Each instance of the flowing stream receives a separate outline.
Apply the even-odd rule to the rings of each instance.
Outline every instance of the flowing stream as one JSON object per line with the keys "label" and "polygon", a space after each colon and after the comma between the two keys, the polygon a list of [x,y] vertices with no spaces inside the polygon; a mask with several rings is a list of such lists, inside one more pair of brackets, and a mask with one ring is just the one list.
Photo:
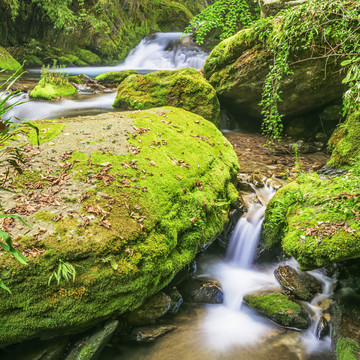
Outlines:
{"label": "flowing stream", "polygon": [[[330,339],[318,341],[315,335],[317,322],[321,313],[318,303],[330,297],[332,293],[332,280],[326,277],[319,271],[310,272],[323,283],[323,293],[314,299],[311,304],[307,305],[314,319],[312,327],[304,333],[282,329],[243,304],[243,295],[265,289],[280,289],[272,273],[279,264],[255,265],[254,260],[260,236],[265,209],[268,202],[275,192],[269,185],[261,189],[254,188],[255,196],[251,195],[245,199],[248,204],[248,212],[240,219],[233,232],[225,259],[219,258],[204,261],[199,270],[199,277],[216,280],[222,285],[225,303],[192,309],[188,318],[183,311],[173,320],[179,323],[178,330],[157,341],[151,348],[138,346],[134,349],[126,350],[120,355],[106,357],[106,359],[132,359],[157,360],[168,359],[215,360],[219,359],[272,360],[315,359],[329,359]],[[208,54],[201,49],[180,38],[182,33],[172,33],[162,34],[158,33],[147,37],[140,42],[123,63],[115,66],[101,67],[65,68],[71,74],[84,73],[93,77],[103,72],[135,69],[142,73],[158,70],[192,67],[199,69],[203,66]],[[48,101],[30,101],[14,108],[6,115],[16,121],[16,117],[28,120],[96,114],[115,110],[111,107],[115,97],[115,92],[95,95],[80,95],[73,99],[56,102]],[[16,100],[24,100],[27,95],[20,95]],[[290,266],[297,267],[296,263],[293,259]],[[34,71],[31,75],[36,77],[39,71]]]}
{"label": "flowing stream", "polygon": [[[195,68],[199,70],[204,66],[206,58],[209,54],[197,46],[191,43],[188,37],[182,38],[182,33],[175,32],[173,33],[156,33],[148,36],[141,41],[130,53],[123,63],[114,66],[84,67],[68,67],[61,70],[73,75],[77,75],[83,73],[89,76],[94,77],[105,72],[129,70],[137,70],[139,73],[144,74],[158,70],[172,70],[189,67]],[[19,121],[15,118],[26,120],[33,120],[46,118],[51,119],[62,117],[69,117],[83,115],[93,115],[117,110],[112,107],[116,95],[115,92],[101,94],[81,94],[73,98],[60,101],[29,101],[13,109],[7,113],[6,117],[11,119],[15,122]],[[40,69],[31,69],[27,78],[31,82],[37,82],[40,74]],[[28,100],[28,94],[21,94],[11,102]]]}

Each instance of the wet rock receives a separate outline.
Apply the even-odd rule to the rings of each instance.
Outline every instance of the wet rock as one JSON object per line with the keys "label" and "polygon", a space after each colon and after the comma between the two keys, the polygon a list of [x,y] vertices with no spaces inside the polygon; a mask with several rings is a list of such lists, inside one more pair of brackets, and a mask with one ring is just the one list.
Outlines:
{"label": "wet rock", "polygon": [[260,176],[256,174],[252,174],[249,178],[249,182],[253,184],[256,188],[260,188],[264,187],[264,183],[261,177]]}
{"label": "wet rock", "polygon": [[315,135],[315,140],[320,141],[318,142],[326,143],[328,139],[328,136],[324,133],[320,132]]}
{"label": "wet rock", "polygon": [[280,181],[274,178],[270,178],[268,179],[267,180],[267,184],[271,187],[276,190],[280,189],[283,185]]}
{"label": "wet rock", "polygon": [[156,321],[158,319],[164,315],[170,310],[171,304],[171,297],[162,292],[160,292],[148,298],[140,307],[133,311],[127,314],[126,319],[130,325],[147,325],[154,324]]}
{"label": "wet rock", "polygon": [[330,327],[328,322],[324,316],[321,316],[317,325],[316,332],[316,337],[320,340],[329,335],[330,331]]}
{"label": "wet rock", "polygon": [[321,293],[322,289],[321,282],[311,275],[307,273],[303,272],[299,272],[289,266],[282,266],[280,265],[274,272],[275,277],[283,288],[287,290],[297,298],[303,300],[307,301],[311,301],[317,293]]}
{"label": "wet rock", "polygon": [[239,190],[248,192],[252,192],[254,191],[251,185],[248,181],[244,176],[243,174],[238,174],[237,177],[238,183],[237,181],[237,186],[236,186]]}
{"label": "wet rock", "polygon": [[65,360],[94,360],[98,359],[101,352],[105,346],[111,339],[117,328],[119,324],[119,320],[111,320],[106,323],[101,327],[96,329],[94,332],[89,335],[84,337],[76,343],[70,352],[65,358]]}
{"label": "wet rock", "polygon": [[222,291],[220,287],[212,283],[205,283],[198,289],[193,292],[193,298],[194,302],[199,303],[214,304],[218,304],[223,303],[223,295]]}
{"label": "wet rock", "polygon": [[79,92],[86,93],[95,93],[104,92],[106,89],[106,87],[100,84],[95,80],[88,76],[84,74],[80,74],[76,76],[69,78],[69,79]]}
{"label": "wet rock", "polygon": [[149,343],[153,342],[162,336],[177,329],[178,328],[176,326],[166,325],[163,326],[152,326],[142,327],[136,328],[132,331],[130,339],[137,342],[142,343]]}
{"label": "wet rock", "polygon": [[280,293],[271,293],[269,294],[264,294],[246,295],[243,299],[248,306],[258,311],[276,323],[287,328],[306,329],[310,326],[310,320],[309,316],[303,307],[299,304],[289,299],[289,297]]}
{"label": "wet rock", "polygon": [[209,281],[207,282],[203,282],[196,279],[193,279],[182,286],[181,290],[183,294],[185,301],[193,303],[218,304],[223,303],[223,294],[221,289],[218,285],[214,283]]}
{"label": "wet rock", "polygon": [[164,290],[165,293],[171,298],[171,302],[169,312],[173,313],[177,313],[180,307],[183,302],[183,298],[182,296],[176,287],[174,285],[174,287],[167,289]]}

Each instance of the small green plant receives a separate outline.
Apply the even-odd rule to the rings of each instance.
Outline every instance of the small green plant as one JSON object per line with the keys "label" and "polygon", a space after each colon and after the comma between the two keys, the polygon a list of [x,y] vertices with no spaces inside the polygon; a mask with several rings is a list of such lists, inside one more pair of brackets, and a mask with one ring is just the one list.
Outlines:
{"label": "small green plant", "polygon": [[42,67],[41,72],[39,84],[43,85],[48,84],[55,84],[57,85],[68,84],[69,74],[64,71],[65,66],[63,65],[57,65],[57,63],[55,59],[53,65],[53,66],[48,65]]}
{"label": "small green plant", "polygon": [[118,265],[112,256],[111,254],[110,256],[109,256],[105,258],[101,259],[103,263],[110,263],[111,267],[116,271],[118,269]]}
{"label": "small green plant", "polygon": [[57,282],[57,286],[58,285],[60,284],[62,280],[69,282],[71,279],[73,283],[75,280],[76,274],[76,270],[74,266],[66,262],[65,262],[61,259],[59,259],[58,269],[54,271],[49,278],[48,283],[49,286],[54,278]]}
{"label": "small green plant", "polygon": [[301,173],[303,165],[303,164],[299,155],[299,145],[297,143],[293,143],[292,146],[294,153],[294,166],[297,173]]}

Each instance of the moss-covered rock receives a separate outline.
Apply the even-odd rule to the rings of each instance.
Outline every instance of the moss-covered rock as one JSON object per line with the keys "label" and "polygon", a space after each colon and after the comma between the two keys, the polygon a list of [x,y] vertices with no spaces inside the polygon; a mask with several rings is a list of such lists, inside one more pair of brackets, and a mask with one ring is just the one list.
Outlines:
{"label": "moss-covered rock", "polygon": [[271,294],[250,295],[244,296],[244,302],[249,306],[260,312],[281,326],[300,329],[307,329],[310,325],[310,320],[309,316],[302,306],[295,302],[290,300],[286,295],[279,293],[269,293]]}
{"label": "moss-covered rock", "polygon": [[340,337],[337,343],[336,350],[336,352],[337,360],[358,360],[360,357],[360,343],[354,339],[344,338]]}
{"label": "moss-covered rock", "polygon": [[7,50],[0,46],[0,70],[13,71],[15,71],[22,67],[21,66],[20,63],[13,58],[9,53]]}
{"label": "moss-covered rock", "polygon": [[33,99],[57,100],[59,100],[64,97],[72,96],[77,94],[77,89],[71,83],[66,80],[56,81],[48,81],[42,78],[38,84],[30,93],[30,97]]}
{"label": "moss-covered rock", "polygon": [[192,112],[202,116],[217,125],[220,123],[220,106],[214,89],[207,82],[197,70],[189,68],[172,71],[159,71],[144,75],[133,75],[124,80],[119,86],[117,95],[113,106],[122,109],[146,109],[158,106],[175,106]]}
{"label": "moss-covered rock", "polygon": [[299,263],[302,270],[318,268],[330,263],[360,257],[360,223],[359,219],[360,207],[359,187],[360,181],[358,174],[353,170],[341,177],[330,178],[320,177],[316,174],[303,174],[295,181],[280,189],[269,203],[265,213],[263,240],[264,247],[269,249],[282,243],[284,251],[295,258]]}
{"label": "moss-covered rock", "polygon": [[347,167],[355,165],[356,162],[359,161],[360,153],[360,112],[357,112],[350,115],[344,123],[340,125],[334,132],[331,137],[329,141],[330,146],[333,150],[331,158],[329,165],[336,166]]}
{"label": "moss-covered rock", "polygon": [[95,79],[97,81],[101,84],[107,86],[116,86],[118,85],[129,76],[131,75],[138,74],[137,71],[133,70],[124,70],[126,71],[114,72],[109,72],[98,75]]}
{"label": "moss-covered rock", "polygon": [[[192,261],[202,244],[212,241],[228,221],[229,203],[237,200],[237,194],[232,183],[236,178],[238,163],[235,151],[213,124],[194,114],[176,108],[160,108],[147,111],[106,114],[95,116],[36,122],[40,135],[40,149],[36,145],[36,132],[33,128],[21,127],[13,144],[24,150],[28,158],[23,174],[12,174],[11,189],[18,193],[1,191],[1,202],[6,212],[20,215],[33,228],[29,229],[16,221],[7,228],[19,245],[17,249],[28,257],[28,266],[23,266],[6,254],[0,257],[0,277],[12,291],[11,297],[4,292],[0,299],[0,346],[36,337],[78,332],[105,319],[137,308],[149,297],[167,285],[176,273]],[[49,283],[51,275],[64,267],[64,263],[75,269],[75,281],[66,281],[62,276],[58,284],[54,276]],[[42,220],[36,220],[37,212]],[[43,212],[53,214],[51,218]]]}

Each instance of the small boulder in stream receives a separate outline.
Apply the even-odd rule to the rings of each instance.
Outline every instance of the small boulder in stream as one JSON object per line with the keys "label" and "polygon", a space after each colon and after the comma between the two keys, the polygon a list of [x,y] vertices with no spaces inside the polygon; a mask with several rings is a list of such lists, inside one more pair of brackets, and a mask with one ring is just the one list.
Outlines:
{"label": "small boulder in stream", "polygon": [[244,296],[243,300],[248,306],[258,311],[279,325],[289,328],[293,328],[302,330],[307,329],[310,325],[310,320],[309,316],[303,307],[299,304],[289,299],[289,297],[280,293],[271,293],[269,294],[253,294]]}
{"label": "small boulder in stream", "polygon": [[280,265],[274,272],[275,277],[283,288],[285,289],[295,296],[296,298],[307,301],[311,301],[317,293],[321,293],[322,289],[322,285],[320,281],[313,276],[305,272],[299,272],[293,268],[289,266],[284,266]]}
{"label": "small boulder in stream", "polygon": [[319,340],[321,340],[328,335],[329,335],[330,331],[330,327],[329,323],[325,317],[323,316],[321,316],[317,325],[316,330],[316,335]]}
{"label": "small boulder in stream", "polygon": [[136,328],[132,331],[131,336],[131,340],[135,341],[139,343],[149,343],[153,342],[162,336],[168,333],[177,329],[175,326],[167,325],[162,325],[160,326],[149,326]]}
{"label": "small boulder in stream", "polygon": [[216,304],[223,303],[223,293],[220,287],[216,284],[210,281],[205,282],[195,279],[194,279],[187,282],[181,287],[181,291],[184,297],[184,300],[191,303]]}

